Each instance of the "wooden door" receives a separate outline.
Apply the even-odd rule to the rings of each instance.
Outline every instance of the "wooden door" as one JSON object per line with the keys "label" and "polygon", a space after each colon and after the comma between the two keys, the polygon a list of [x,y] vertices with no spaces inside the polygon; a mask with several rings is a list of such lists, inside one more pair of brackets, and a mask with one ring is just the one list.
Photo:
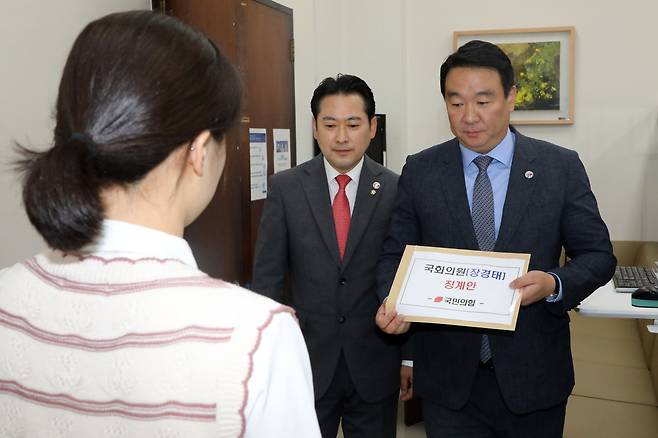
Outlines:
{"label": "wooden door", "polygon": [[[246,71],[246,95],[248,119],[241,125],[243,139],[248,140],[248,128],[267,128],[268,176],[273,173],[273,149],[272,129],[291,129],[291,160],[295,157],[294,74],[293,28],[292,10],[272,2],[263,0],[243,1],[246,24],[243,28],[245,41],[243,58],[241,62]],[[248,184],[243,184],[243,205],[249,206],[244,215],[243,230],[244,241],[243,256],[245,260],[245,277],[250,279],[258,228],[265,200],[250,201],[250,188]],[[249,151],[246,147],[243,174],[249,175]]]}
{"label": "wooden door", "polygon": [[216,194],[208,207],[200,217],[186,229],[185,236],[191,246],[200,268],[211,276],[245,285],[250,282],[257,231],[264,201],[250,201],[249,128],[267,128],[268,174],[273,172],[273,153],[272,128],[291,129],[291,159],[295,165],[294,98],[292,10],[267,0],[153,0],[153,7],[176,17],[202,31],[218,45],[240,72],[245,89],[240,125],[227,134],[227,164]]}
{"label": "wooden door", "polygon": [[[226,135],[227,163],[217,190],[210,204],[197,220],[185,229],[185,238],[190,244],[200,269],[212,276],[234,282],[242,280],[243,267],[242,260],[242,231],[241,180],[240,130],[236,127]],[[167,14],[174,16],[202,31],[220,47],[233,64],[237,65],[239,58],[239,48],[237,26],[237,11],[235,1],[180,0],[168,0],[164,2],[159,0],[157,5],[164,8]]]}

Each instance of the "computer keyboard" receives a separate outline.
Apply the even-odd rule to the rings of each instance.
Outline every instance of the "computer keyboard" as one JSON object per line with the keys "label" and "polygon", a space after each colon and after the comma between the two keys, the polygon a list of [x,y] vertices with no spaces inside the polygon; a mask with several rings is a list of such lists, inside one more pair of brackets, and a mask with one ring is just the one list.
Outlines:
{"label": "computer keyboard", "polygon": [[651,268],[640,266],[617,266],[613,279],[616,291],[619,292],[633,292],[638,288],[644,286],[654,286],[658,284],[658,280]]}

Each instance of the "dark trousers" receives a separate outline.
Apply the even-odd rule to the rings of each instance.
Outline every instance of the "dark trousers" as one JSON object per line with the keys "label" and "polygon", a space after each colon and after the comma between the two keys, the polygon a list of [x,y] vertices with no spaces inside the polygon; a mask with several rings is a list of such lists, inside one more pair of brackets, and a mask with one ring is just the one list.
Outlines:
{"label": "dark trousers", "polygon": [[341,354],[334,377],[327,391],[320,399],[316,401],[315,406],[323,438],[336,438],[339,424],[342,419],[342,430],[345,438],[395,438],[396,434],[397,400],[399,394],[395,393],[382,400],[372,403],[364,401],[356,391],[344,358]]}
{"label": "dark trousers", "polygon": [[465,407],[460,410],[452,410],[427,400],[423,400],[423,410],[427,434],[428,438],[528,438],[562,438],[566,408],[566,402],[548,409],[520,415],[510,412],[503,399],[495,375],[495,369],[479,368],[470,398]]}

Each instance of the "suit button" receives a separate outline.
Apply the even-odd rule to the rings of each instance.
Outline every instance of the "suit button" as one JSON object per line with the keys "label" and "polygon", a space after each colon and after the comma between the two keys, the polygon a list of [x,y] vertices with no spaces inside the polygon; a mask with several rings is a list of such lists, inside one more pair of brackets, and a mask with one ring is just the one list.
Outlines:
{"label": "suit button", "polygon": [[338,318],[338,322],[341,324],[343,324],[346,320],[345,316],[341,316]]}
{"label": "suit button", "polygon": [[345,285],[347,281],[345,278],[341,278],[339,281],[339,285]]}

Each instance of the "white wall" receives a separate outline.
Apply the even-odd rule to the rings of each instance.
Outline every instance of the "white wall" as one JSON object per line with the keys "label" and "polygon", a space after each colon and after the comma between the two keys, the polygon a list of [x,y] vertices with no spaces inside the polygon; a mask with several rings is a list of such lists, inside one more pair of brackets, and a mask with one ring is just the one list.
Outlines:
{"label": "white wall", "polygon": [[[406,103],[404,53],[405,45],[404,22],[405,0],[279,0],[280,3],[293,9],[295,44],[295,83],[297,150],[297,163],[304,162],[313,157],[310,102],[313,91],[322,79],[339,73],[354,74],[365,79],[374,91],[376,103],[376,112],[387,114],[387,141],[396,147],[389,149],[389,161],[395,169],[406,157],[405,150],[398,146],[405,143],[405,107]],[[388,118],[395,120],[393,124],[388,125]]]}
{"label": "white wall", "polygon": [[0,0],[0,51],[2,58],[0,65],[0,233],[0,268],[34,253],[45,245],[31,227],[23,210],[20,197],[20,182],[7,164],[16,157],[12,152],[12,142],[17,141],[24,145],[39,148],[48,146],[51,140],[53,123],[51,116],[54,106],[58,84],[65,59],[76,35],[91,20],[112,12],[135,9],[144,9],[151,4],[148,0],[61,0],[53,1],[31,0]]}

